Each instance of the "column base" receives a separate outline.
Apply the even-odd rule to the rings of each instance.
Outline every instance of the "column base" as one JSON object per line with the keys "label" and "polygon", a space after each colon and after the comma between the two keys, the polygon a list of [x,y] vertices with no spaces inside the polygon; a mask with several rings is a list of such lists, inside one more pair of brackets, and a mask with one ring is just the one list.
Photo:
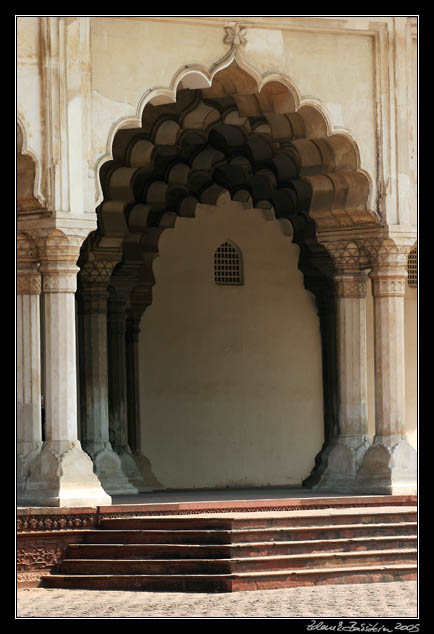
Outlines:
{"label": "column base", "polygon": [[111,505],[111,498],[102,487],[100,481],[94,473],[92,461],[82,449],[79,441],[70,441],[62,443],[45,442],[41,450],[30,465],[30,474],[26,481],[24,490],[17,495],[18,505],[35,506],[72,507],[104,505]]}
{"label": "column base", "polygon": [[42,441],[33,445],[31,449],[21,450],[18,448],[16,461],[17,491],[18,496],[24,491],[27,479],[30,473],[30,466],[40,451],[42,446]]}
{"label": "column base", "polygon": [[153,490],[153,488],[147,484],[132,452],[129,446],[123,446],[118,454],[121,461],[122,469],[132,486],[133,486],[140,492],[149,492]]}
{"label": "column base", "polygon": [[360,485],[366,493],[399,495],[404,494],[413,495],[417,494],[417,452],[408,442],[405,435],[395,435],[391,436],[376,436],[372,445],[366,453],[357,478]]}
{"label": "column base", "polygon": [[111,495],[133,495],[138,494],[138,488],[133,485],[129,480],[128,476],[124,469],[120,456],[113,450],[109,442],[103,448],[93,452],[86,447],[86,451],[91,457],[93,461],[95,473],[99,479],[105,491]]}
{"label": "column base", "polygon": [[146,456],[139,452],[134,452],[133,455],[137,466],[140,471],[143,483],[145,488],[139,490],[143,492],[147,491],[148,492],[160,490],[163,490],[165,487],[161,484],[153,473],[151,464],[149,460]]}
{"label": "column base", "polygon": [[340,436],[334,442],[328,457],[328,462],[327,467],[321,476],[317,484],[313,486],[313,490],[347,493],[356,493],[360,492],[360,484],[357,479],[357,475],[365,455],[371,444],[369,436]]}

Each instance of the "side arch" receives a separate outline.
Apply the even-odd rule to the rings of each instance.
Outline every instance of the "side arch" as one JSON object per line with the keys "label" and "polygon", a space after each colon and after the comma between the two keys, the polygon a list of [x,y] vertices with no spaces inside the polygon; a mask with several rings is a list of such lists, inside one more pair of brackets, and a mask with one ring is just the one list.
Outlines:
{"label": "side arch", "polygon": [[26,127],[22,118],[19,113],[17,116],[16,137],[17,167],[17,207],[18,213],[27,213],[31,211],[45,210],[45,199],[41,191],[42,174],[41,163],[35,152],[29,147],[28,143]]}

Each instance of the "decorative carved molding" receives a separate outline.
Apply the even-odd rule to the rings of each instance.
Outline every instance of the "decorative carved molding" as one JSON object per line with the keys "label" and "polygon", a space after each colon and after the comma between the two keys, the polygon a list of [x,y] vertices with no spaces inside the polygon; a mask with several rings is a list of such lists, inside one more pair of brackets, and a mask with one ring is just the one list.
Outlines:
{"label": "decorative carved molding", "polygon": [[51,270],[47,271],[44,268],[42,278],[42,289],[44,293],[75,293],[77,286],[77,274],[78,268],[71,271],[67,270],[55,271]]}
{"label": "decorative carved molding", "polygon": [[405,296],[407,275],[405,270],[401,276],[385,276],[380,273],[372,273],[370,276],[373,282],[373,295],[377,297],[401,297]]}
{"label": "decorative carved molding", "polygon": [[17,258],[18,268],[23,265],[36,264],[38,261],[39,255],[37,246],[31,235],[28,233],[20,230],[17,234]]}
{"label": "decorative carved molding", "polygon": [[42,531],[50,531],[86,529],[95,527],[97,523],[97,517],[96,513],[74,514],[59,514],[47,515],[43,514],[39,515],[19,515],[17,519],[17,532]]}
{"label": "decorative carved molding", "polygon": [[337,293],[338,297],[345,298],[365,298],[367,293],[367,284],[366,280],[354,277],[335,276],[335,279],[337,283]]}
{"label": "decorative carved molding", "polygon": [[225,44],[229,44],[231,47],[235,47],[244,46],[247,42],[246,35],[247,31],[246,27],[237,22],[235,22],[230,25],[224,27],[226,34],[223,40]]}
{"label": "decorative carved molding", "polygon": [[322,243],[327,249],[333,258],[334,263],[338,271],[359,271],[362,266],[366,261],[366,257],[354,240],[336,240],[334,241],[322,241]]}
{"label": "decorative carved molding", "polygon": [[30,294],[39,295],[41,292],[41,274],[37,271],[26,271],[17,269],[17,276],[16,280],[17,286],[17,294]]}
{"label": "decorative carved molding", "polygon": [[415,242],[415,238],[407,237],[398,237],[392,238],[388,237],[384,238],[366,238],[358,239],[357,242],[360,247],[368,256],[371,267],[376,268],[406,268],[408,255]]}
{"label": "decorative carved molding", "polygon": [[40,541],[38,540],[32,542],[26,541],[26,545],[17,548],[17,569],[21,571],[40,569],[51,569],[59,560],[68,545],[61,546],[57,543]]}

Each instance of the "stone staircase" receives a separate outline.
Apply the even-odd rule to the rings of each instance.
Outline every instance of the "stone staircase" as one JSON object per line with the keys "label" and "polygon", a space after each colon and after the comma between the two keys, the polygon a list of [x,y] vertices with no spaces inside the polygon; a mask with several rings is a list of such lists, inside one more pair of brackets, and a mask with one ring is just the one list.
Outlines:
{"label": "stone staircase", "polygon": [[42,587],[59,588],[148,590],[146,591],[225,592],[290,587],[303,585],[374,582],[379,581],[412,580],[417,579],[417,510],[415,506],[326,509],[282,512],[269,512],[178,516],[103,518],[99,529],[86,531],[82,543],[70,544],[64,557],[53,573],[41,577]]}

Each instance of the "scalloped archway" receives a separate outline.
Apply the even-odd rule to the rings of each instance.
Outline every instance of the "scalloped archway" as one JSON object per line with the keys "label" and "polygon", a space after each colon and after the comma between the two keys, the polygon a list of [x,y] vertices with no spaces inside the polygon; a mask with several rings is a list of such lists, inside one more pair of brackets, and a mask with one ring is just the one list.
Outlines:
{"label": "scalloped archway", "polygon": [[[299,270],[303,273],[305,287],[315,295],[321,327],[324,406],[324,446],[316,458],[316,466],[305,484],[314,484],[324,470],[328,446],[337,433],[337,392],[336,317],[332,258],[317,239],[318,232],[356,226],[363,227],[378,224],[379,217],[369,209],[370,177],[361,169],[357,145],[348,133],[334,132],[330,120],[318,104],[303,102],[290,82],[271,74],[264,80],[233,58],[207,75],[196,68],[180,73],[170,90],[154,94],[144,101],[139,128],[119,128],[113,138],[111,158],[100,167],[100,180],[103,200],[97,209],[98,230],[88,238],[83,248],[101,252],[120,246],[119,261],[110,278],[110,293],[115,296],[119,283],[128,289],[127,312],[131,329],[137,331],[141,316],[152,301],[153,274],[152,265],[157,254],[160,236],[166,229],[174,227],[178,217],[194,217],[199,203],[215,205],[231,199],[252,207],[272,210],[277,218],[289,220],[294,228],[293,240],[300,248]],[[137,404],[133,390],[129,395],[128,427],[130,446],[137,449]],[[135,368],[135,359],[127,359],[128,366]]]}

